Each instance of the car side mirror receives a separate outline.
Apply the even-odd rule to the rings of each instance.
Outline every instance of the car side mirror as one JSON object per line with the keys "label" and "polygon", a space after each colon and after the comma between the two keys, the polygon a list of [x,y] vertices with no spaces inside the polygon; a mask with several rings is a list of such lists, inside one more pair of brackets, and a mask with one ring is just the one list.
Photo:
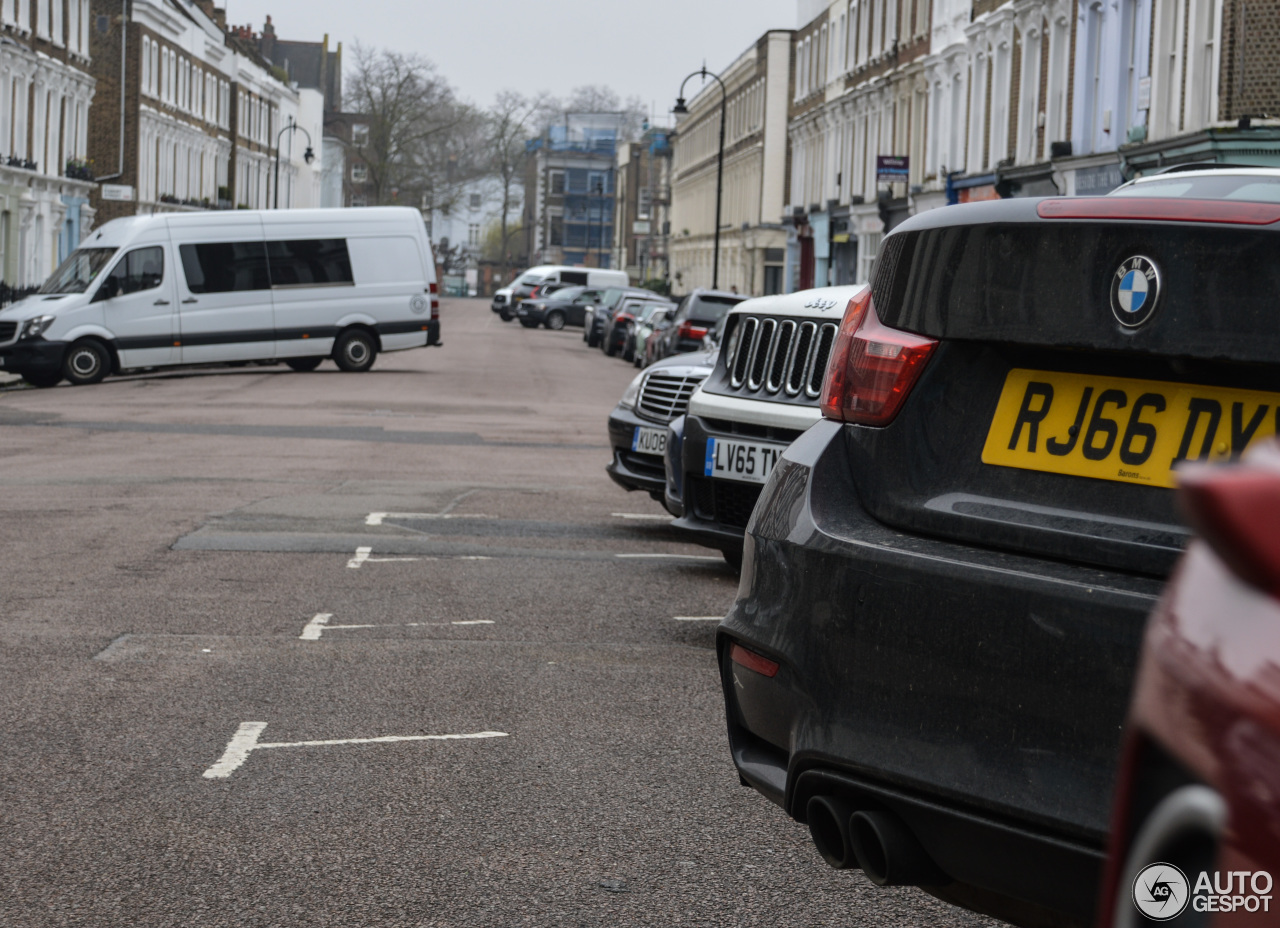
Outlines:
{"label": "car side mirror", "polygon": [[107,277],[98,290],[92,302],[114,298],[115,296],[119,295],[120,287],[119,279],[113,275]]}

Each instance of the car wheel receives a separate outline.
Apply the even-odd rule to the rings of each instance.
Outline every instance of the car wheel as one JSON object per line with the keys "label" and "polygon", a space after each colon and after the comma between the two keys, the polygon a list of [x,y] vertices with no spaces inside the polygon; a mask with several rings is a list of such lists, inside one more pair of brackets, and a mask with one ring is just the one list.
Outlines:
{"label": "car wheel", "polygon": [[739,549],[723,550],[722,555],[727,565],[736,573],[740,573],[742,568],[743,556],[743,551]]}
{"label": "car wheel", "polygon": [[314,371],[322,362],[324,358],[318,357],[308,357],[306,358],[296,358],[288,359],[284,362],[293,370],[299,372],[307,372]]}
{"label": "car wheel", "polygon": [[612,357],[618,355],[618,349],[613,339],[610,337],[604,347],[606,355]]}
{"label": "car wheel", "polygon": [[338,367],[344,372],[364,372],[372,367],[376,358],[377,348],[371,335],[361,329],[352,329],[341,335],[334,347],[333,358]]}
{"label": "car wheel", "polygon": [[539,324],[536,322],[524,319],[520,320],[522,326],[526,328],[536,328]]}
{"label": "car wheel", "polygon": [[25,373],[21,375],[23,381],[34,387],[41,388],[50,388],[56,386],[62,379],[62,375],[60,371],[55,371],[51,372],[31,373]]}
{"label": "car wheel", "polygon": [[61,375],[74,385],[87,385],[99,383],[108,373],[110,365],[110,357],[105,347],[100,343],[91,339],[82,339],[71,346],[64,358]]}
{"label": "car wheel", "polygon": [[545,324],[547,328],[553,330],[558,331],[563,329],[565,325],[565,317],[564,313],[558,311],[554,311],[548,315]]}

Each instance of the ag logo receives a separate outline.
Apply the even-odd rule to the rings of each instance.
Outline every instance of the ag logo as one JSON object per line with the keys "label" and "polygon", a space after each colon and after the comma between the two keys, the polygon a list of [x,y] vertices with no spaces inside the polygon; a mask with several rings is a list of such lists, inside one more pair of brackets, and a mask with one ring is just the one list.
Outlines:
{"label": "ag logo", "polygon": [[1134,256],[1125,260],[1116,271],[1112,278],[1110,296],[1113,314],[1122,325],[1131,328],[1139,326],[1148,321],[1155,311],[1159,300],[1161,284],[1159,271],[1153,261],[1143,256]]}
{"label": "ag logo", "polygon": [[1143,915],[1154,921],[1168,921],[1180,915],[1188,906],[1190,886],[1184,873],[1176,866],[1164,863],[1154,863],[1139,872],[1132,886],[1133,903]]}
{"label": "ag logo", "polygon": [[412,297],[410,301],[410,308],[413,313],[418,314],[424,313],[428,304],[427,300],[424,296],[419,294]]}

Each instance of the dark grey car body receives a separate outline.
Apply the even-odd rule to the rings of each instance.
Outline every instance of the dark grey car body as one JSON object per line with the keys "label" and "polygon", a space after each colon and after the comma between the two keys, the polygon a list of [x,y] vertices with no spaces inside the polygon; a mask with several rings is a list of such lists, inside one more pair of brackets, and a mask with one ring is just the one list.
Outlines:
{"label": "dark grey car body", "polygon": [[[884,241],[872,282],[875,312],[883,326],[939,340],[896,419],[881,428],[822,420],[791,445],[772,474],[747,527],[741,587],[717,638],[732,754],[743,780],[805,822],[810,798],[831,795],[855,808],[886,811],[904,823],[942,873],[930,891],[1021,924],[1091,924],[1126,707],[1146,616],[1188,537],[1167,487],[983,463],[1000,394],[1013,370],[1274,392],[1280,385],[1280,323],[1271,306],[1280,286],[1276,225],[1116,218],[1043,218],[1034,199],[935,209],[909,220]],[[1164,279],[1158,312],[1144,328],[1125,328],[1108,292],[1135,253],[1150,257]],[[1112,441],[1140,457],[1127,398],[1118,395]],[[759,674],[731,660],[735,643],[777,664],[776,676]],[[1038,438],[1065,449],[1077,439],[1073,432]],[[1197,439],[1187,457],[1209,452]]]}

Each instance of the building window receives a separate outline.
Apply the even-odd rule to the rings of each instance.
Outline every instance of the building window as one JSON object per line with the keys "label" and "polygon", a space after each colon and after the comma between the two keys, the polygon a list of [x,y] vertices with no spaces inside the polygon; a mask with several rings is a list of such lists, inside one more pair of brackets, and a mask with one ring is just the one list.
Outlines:
{"label": "building window", "polygon": [[477,210],[481,208],[481,194],[477,193],[471,193],[469,196],[469,206],[471,210]]}
{"label": "building window", "polygon": [[369,141],[369,127],[365,124],[354,124],[351,129],[352,143],[358,147],[364,147],[368,145]]}
{"label": "building window", "polygon": [[478,246],[480,243],[480,237],[481,229],[480,225],[476,223],[469,224],[468,235],[468,243],[472,246]]}
{"label": "building window", "polygon": [[367,198],[361,195],[352,196],[351,203],[351,207],[364,207],[368,205]]}
{"label": "building window", "polygon": [[552,195],[563,195],[565,192],[565,174],[562,172],[551,172],[550,177],[550,191]]}
{"label": "building window", "polygon": [[362,163],[353,163],[351,173],[353,182],[362,184],[368,182],[368,168],[366,164]]}

